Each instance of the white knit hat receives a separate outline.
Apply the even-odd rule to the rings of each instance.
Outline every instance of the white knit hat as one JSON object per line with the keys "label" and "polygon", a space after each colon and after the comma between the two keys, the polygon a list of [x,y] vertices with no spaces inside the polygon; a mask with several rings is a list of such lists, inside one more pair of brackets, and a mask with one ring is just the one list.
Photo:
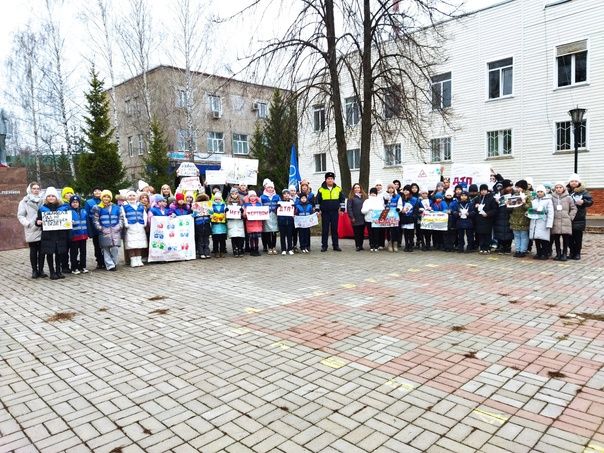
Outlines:
{"label": "white knit hat", "polygon": [[52,187],[48,187],[45,191],[45,195],[44,196],[45,198],[49,196],[53,195],[58,199],[59,197],[58,192],[56,188],[51,186]]}
{"label": "white knit hat", "polygon": [[542,184],[535,186],[535,192],[542,192],[546,193],[547,192],[545,186]]}
{"label": "white knit hat", "polygon": [[573,173],[569,176],[568,180],[569,182],[574,180],[579,182],[583,182],[582,181],[580,177],[577,173]]}

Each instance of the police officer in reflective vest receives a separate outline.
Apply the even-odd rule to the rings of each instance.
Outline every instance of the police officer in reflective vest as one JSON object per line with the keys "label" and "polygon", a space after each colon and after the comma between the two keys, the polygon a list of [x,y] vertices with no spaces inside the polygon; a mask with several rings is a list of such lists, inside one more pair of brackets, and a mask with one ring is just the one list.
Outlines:
{"label": "police officer in reflective vest", "polygon": [[340,187],[334,183],[335,175],[332,171],[325,174],[325,181],[318,190],[316,200],[316,208],[320,210],[322,221],[322,239],[321,252],[327,251],[328,243],[328,235],[331,230],[333,251],[341,251],[338,239],[338,226],[339,210],[344,211],[345,207],[345,198]]}

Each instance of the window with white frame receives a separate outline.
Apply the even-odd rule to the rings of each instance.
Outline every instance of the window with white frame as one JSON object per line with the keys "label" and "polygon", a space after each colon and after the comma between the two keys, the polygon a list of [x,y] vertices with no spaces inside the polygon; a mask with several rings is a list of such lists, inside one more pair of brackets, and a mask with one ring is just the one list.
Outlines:
{"label": "window with white frame", "polygon": [[345,99],[346,124],[348,126],[355,126],[359,123],[360,119],[360,109],[358,99],[355,97],[350,97]]}
{"label": "window with white frame", "polygon": [[130,137],[127,137],[127,145],[128,153],[129,157],[133,157],[133,143],[132,136],[128,136]]}
{"label": "window with white frame", "polygon": [[207,143],[208,153],[224,153],[224,134],[221,132],[217,132],[209,131],[207,138]]}
{"label": "window with white frame", "polygon": [[444,108],[451,107],[451,71],[443,74],[437,75],[432,77],[432,106],[433,110],[439,110]]}
{"label": "window with white frame", "polygon": [[356,170],[360,169],[360,149],[356,148],[358,149],[351,149],[347,150],[347,157],[348,165],[350,170]]}
{"label": "window with white frame", "polygon": [[384,155],[385,166],[394,166],[401,165],[402,161],[402,152],[401,143],[393,144],[385,145],[384,147],[385,157]]}
{"label": "window with white frame", "polygon": [[138,137],[138,155],[141,156],[144,154],[144,138],[143,134],[139,134]]}
{"label": "window with white frame", "polygon": [[210,111],[213,113],[221,114],[222,112],[222,105],[221,98],[220,96],[212,95],[208,95]]}
{"label": "window with white frame", "polygon": [[497,157],[504,156],[512,154],[512,129],[505,129],[507,130],[489,131],[487,133],[487,157]]}
{"label": "window with white frame", "polygon": [[315,172],[318,173],[325,172],[326,170],[326,153],[317,153],[319,154],[314,154]]}
{"label": "window with white frame", "polygon": [[257,117],[261,119],[266,119],[268,116],[268,104],[265,102],[257,102]]}
{"label": "window with white frame", "polygon": [[431,139],[431,162],[451,161],[451,137],[441,137],[437,138]]}
{"label": "window with white frame", "polygon": [[513,93],[513,57],[504,59],[488,63],[488,93],[489,99],[495,99],[507,96],[511,96]]}
{"label": "window with white frame", "polygon": [[193,149],[193,151],[197,151],[197,133],[198,132],[194,131],[190,141],[189,138],[189,129],[179,129],[177,131],[176,146],[177,150],[182,151],[191,151],[191,146]]}
{"label": "window with white frame", "polygon": [[[575,146],[575,129],[571,121],[565,121],[561,122],[556,122],[556,145],[555,152],[561,152],[574,150]],[[587,123],[584,119],[579,127],[578,142],[577,144],[579,149],[585,150],[587,147]]]}
{"label": "window with white frame", "polygon": [[186,108],[187,106],[187,93],[185,89],[177,89],[176,92],[176,107],[179,108]]}
{"label": "window with white frame", "polygon": [[313,105],[313,130],[316,132],[321,132],[325,130],[326,124],[326,113],[324,104]]}
{"label": "window with white frame", "polygon": [[249,146],[248,135],[242,134],[233,134],[233,154],[240,155],[245,155],[249,154]]}
{"label": "window with white frame", "polygon": [[557,87],[571,86],[577,84],[583,83],[587,81],[587,40],[584,40],[558,46],[556,49],[556,61]]}

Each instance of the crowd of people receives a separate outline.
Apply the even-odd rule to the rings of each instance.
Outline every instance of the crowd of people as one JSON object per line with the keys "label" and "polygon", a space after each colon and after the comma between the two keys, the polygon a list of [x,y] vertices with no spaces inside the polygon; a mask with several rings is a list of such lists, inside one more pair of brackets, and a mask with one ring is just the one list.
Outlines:
{"label": "crowd of people", "polygon": [[[150,220],[155,216],[191,216],[194,222],[196,255],[197,259],[222,258],[227,255],[227,238],[230,242],[233,257],[260,256],[260,246],[267,255],[276,255],[278,235],[281,255],[311,252],[310,227],[296,228],[293,216],[278,215],[279,206],[293,205],[295,216],[310,216],[318,213],[321,219],[321,252],[327,252],[330,235],[333,251],[341,251],[338,235],[339,212],[346,212],[352,225],[356,250],[365,251],[366,235],[370,252],[429,250],[510,254],[514,243],[514,257],[524,258],[535,248],[534,259],[580,260],[583,234],[586,224],[586,211],[594,201],[576,173],[567,180],[550,185],[534,185],[530,178],[515,182],[493,174],[489,184],[452,187],[445,177],[431,191],[415,183],[402,186],[398,179],[385,186],[377,180],[367,193],[359,183],[354,184],[347,198],[335,181],[335,173],[327,172],[323,183],[314,194],[308,181],[301,181],[299,188],[291,186],[278,193],[270,180],[264,179],[260,194],[244,185],[173,193],[170,185],[163,185],[158,193],[149,185],[117,196],[98,186],[86,201],[67,186],[60,191],[50,186],[43,193],[37,181],[30,183],[18,209],[18,219],[24,228],[26,241],[29,245],[32,278],[48,277],[43,268],[46,260],[51,280],[62,279],[67,274],[87,273],[87,241],[92,238],[97,269],[116,270],[119,262],[119,251],[123,241],[127,260],[133,268],[143,266],[148,252]],[[43,228],[47,215],[71,212],[70,228]],[[431,213],[446,213],[446,228],[430,229],[421,221]],[[264,220],[249,219],[246,213],[249,209],[258,206],[268,207],[268,218]],[[239,207],[241,218],[227,219],[224,214],[229,207]],[[389,217],[391,221],[386,228],[375,222],[380,216]]]}

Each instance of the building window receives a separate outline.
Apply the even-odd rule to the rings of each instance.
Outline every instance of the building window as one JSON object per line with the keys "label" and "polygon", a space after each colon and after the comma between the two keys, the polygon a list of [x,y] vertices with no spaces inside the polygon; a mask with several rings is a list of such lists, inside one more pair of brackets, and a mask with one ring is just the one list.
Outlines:
{"label": "building window", "polygon": [[127,145],[128,153],[129,157],[133,157],[133,143],[132,136],[128,136],[130,137],[127,137]]}
{"label": "building window", "polygon": [[[571,121],[556,122],[556,151],[559,152],[574,150],[575,144],[575,130]],[[578,148],[583,150],[587,149],[587,143],[586,139],[587,135],[587,124],[586,120],[583,120],[579,128]]]}
{"label": "building window", "polygon": [[249,154],[249,148],[248,135],[242,134],[233,134],[233,154],[240,155],[245,155]]}
{"label": "building window", "polygon": [[141,156],[144,154],[144,141],[143,134],[139,134],[138,137],[138,155]]}
{"label": "building window", "polygon": [[559,46],[556,48],[557,64],[557,87],[563,87],[581,83],[587,81],[587,41],[584,40]]}
{"label": "building window", "polygon": [[268,104],[265,102],[258,102],[256,103],[257,109],[257,117],[261,119],[266,119],[268,116]]}
{"label": "building window", "polygon": [[507,130],[491,131],[487,132],[487,157],[496,157],[510,155],[512,154],[512,129],[505,129]]}
{"label": "building window", "polygon": [[224,136],[222,132],[208,132],[208,153],[224,153]]}
{"label": "building window", "polygon": [[451,137],[442,137],[440,138],[436,138],[431,140],[431,161],[434,162],[450,161],[452,157],[451,156]]}
{"label": "building window", "polygon": [[494,99],[506,96],[509,96],[513,94],[513,57],[488,63],[489,76],[488,79],[489,86],[488,91],[489,95],[489,99]]}
{"label": "building window", "polygon": [[402,161],[402,156],[401,143],[395,144],[385,145],[385,166],[392,166],[401,165]]}
{"label": "building window", "polygon": [[187,93],[185,89],[177,89],[176,92],[176,107],[179,108],[186,108],[188,103],[187,100]]}
{"label": "building window", "polygon": [[326,113],[324,104],[322,104],[313,106],[313,124],[315,132],[321,132],[325,130],[326,124]]}
{"label": "building window", "polygon": [[360,169],[360,149],[349,149],[351,150],[347,150],[347,157],[348,165],[350,170],[356,170]]}
{"label": "building window", "polygon": [[433,110],[439,110],[444,108],[451,107],[451,71],[446,73],[432,77],[432,106]]}
{"label": "building window", "polygon": [[317,153],[319,154],[314,154],[315,170],[316,173],[326,172],[326,153]]}
{"label": "building window", "polygon": [[131,99],[126,99],[125,102],[125,110],[127,115],[131,115],[133,114],[133,110],[132,103]]}
{"label": "building window", "polygon": [[[189,140],[189,133],[188,129],[178,129],[177,132],[177,142],[176,146],[177,150],[182,151],[190,151]],[[196,152],[197,150],[197,132],[194,130],[192,138],[192,146]]]}
{"label": "building window", "polygon": [[396,93],[394,88],[390,88],[385,91],[384,97],[384,118],[389,119],[400,116],[401,112],[401,108],[400,97]]}
{"label": "building window", "polygon": [[210,110],[213,114],[220,115],[222,114],[222,105],[221,98],[220,96],[212,95],[208,95],[209,101]]}
{"label": "building window", "polygon": [[355,97],[345,98],[346,123],[347,126],[355,126],[359,123],[360,119],[360,111],[358,99]]}

